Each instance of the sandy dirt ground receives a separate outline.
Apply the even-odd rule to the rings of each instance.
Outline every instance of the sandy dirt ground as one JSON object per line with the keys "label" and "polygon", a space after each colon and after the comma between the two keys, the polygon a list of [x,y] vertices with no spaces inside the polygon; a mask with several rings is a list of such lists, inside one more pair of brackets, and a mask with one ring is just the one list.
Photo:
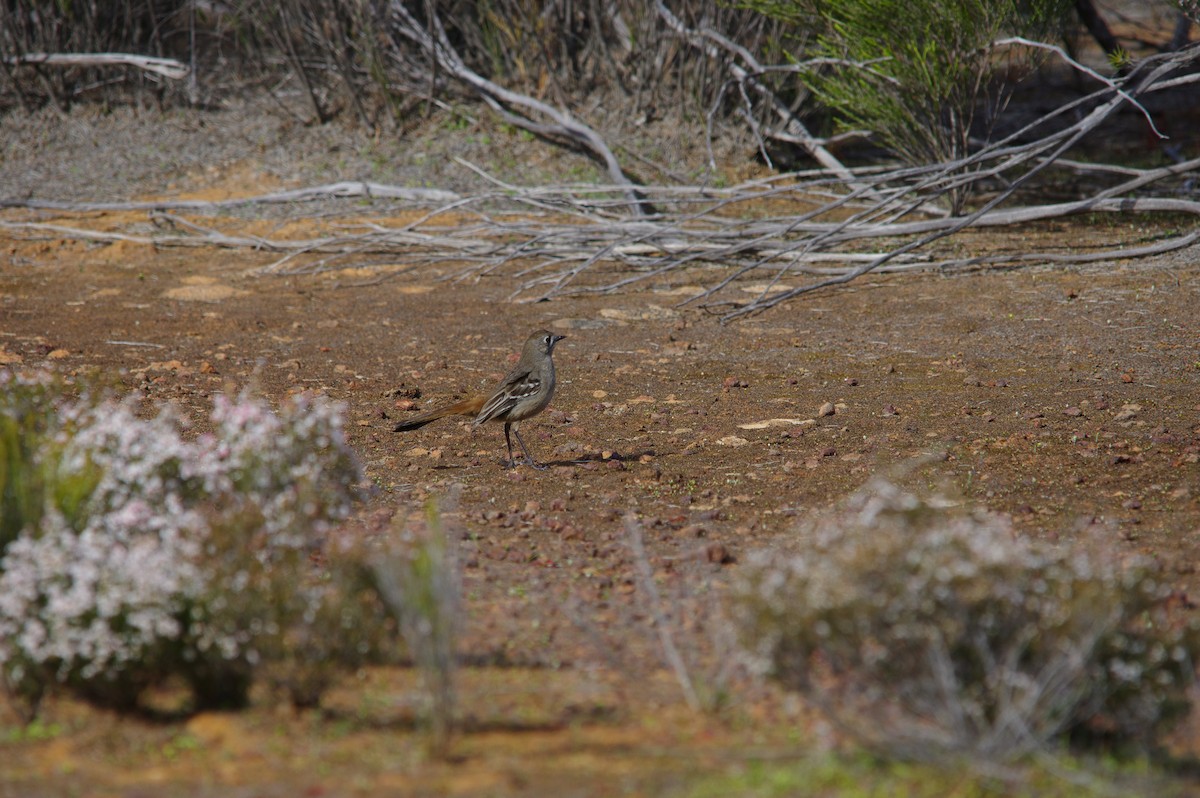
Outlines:
{"label": "sandy dirt ground", "polygon": [[[384,739],[360,719],[364,701],[386,706],[380,726],[413,689],[409,674],[361,673],[326,716],[267,708],[245,716],[202,716],[170,729],[123,718],[102,733],[89,711],[65,701],[50,704],[51,718],[71,731],[9,748],[20,756],[0,794],[22,794],[40,783],[48,793],[284,795],[300,787],[339,792],[313,763],[361,759],[352,792],[600,795],[626,791],[657,794],[697,771],[725,768],[730,751],[784,744],[803,707],[757,692],[731,719],[689,716],[660,662],[653,632],[637,594],[622,518],[639,518],[652,565],[668,589],[719,597],[740,560],[753,549],[789,546],[799,518],[835,503],[878,474],[1009,515],[1020,534],[1056,541],[1095,534],[1122,552],[1158,558],[1185,605],[1200,592],[1200,263],[1196,251],[1079,269],[1039,267],[948,275],[873,276],[728,326],[681,302],[714,278],[711,271],[680,272],[623,294],[515,305],[511,273],[452,283],[457,264],[407,269],[402,261],[294,277],[257,273],[277,256],[246,250],[88,242],[26,231],[0,231],[0,364],[86,374],[96,370],[152,402],[173,402],[200,432],[214,393],[251,387],[275,402],[296,391],[317,391],[346,405],[349,439],[375,489],[354,523],[369,530],[461,485],[457,515],[469,622],[462,649],[473,666],[462,683],[475,728],[461,742],[459,764],[430,762],[401,730]],[[152,121],[118,113],[115,119],[74,120],[50,143],[47,119],[17,118],[2,164],[6,193],[93,200],[118,196],[243,196],[339,176],[406,181],[414,153],[343,137],[334,150],[314,131],[269,121],[208,156],[225,123],[172,116],[157,144]],[[539,327],[568,336],[555,351],[560,383],[551,409],[523,426],[524,439],[548,470],[505,469],[503,431],[448,419],[411,433],[393,434],[391,425],[429,404],[486,388],[506,371],[526,334]],[[1146,220],[1104,219],[990,233],[1010,248],[1087,246],[1136,236]],[[121,231],[148,220],[145,213],[58,214],[9,209],[0,218]],[[334,219],[221,220],[234,228],[310,235],[352,218],[343,207]],[[374,223],[402,222],[410,212],[367,210]],[[118,138],[135,150],[106,155],[105,143]]]}

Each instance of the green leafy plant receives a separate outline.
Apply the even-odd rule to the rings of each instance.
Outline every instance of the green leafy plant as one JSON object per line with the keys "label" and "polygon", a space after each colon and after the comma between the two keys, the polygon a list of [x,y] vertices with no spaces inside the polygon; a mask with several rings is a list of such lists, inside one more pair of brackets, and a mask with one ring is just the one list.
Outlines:
{"label": "green leafy plant", "polygon": [[[820,32],[806,57],[815,56],[822,65],[807,74],[814,93],[846,129],[870,129],[880,143],[912,166],[956,161],[966,155],[979,101],[985,97],[1000,64],[988,45],[1005,33],[1037,37],[1059,22],[1070,5],[1062,0],[936,0],[920,3],[889,0],[745,0],[744,5],[802,28],[815,28]],[[967,197],[965,189],[951,194],[951,209],[958,213]]]}
{"label": "green leafy plant", "polygon": [[[59,479],[46,465],[55,461],[56,435],[71,421],[58,415],[68,388],[62,381],[47,373],[16,373],[4,371],[0,373],[0,555],[25,527],[38,523],[49,506],[71,519],[79,518],[83,501],[92,491],[98,478],[95,469],[80,468],[68,479]],[[92,401],[85,399],[76,400],[75,405],[81,407]]]}
{"label": "green leafy plant", "polygon": [[835,721],[872,747],[903,756],[930,757],[966,753],[998,760],[1037,751],[1055,739],[1071,734],[1101,732],[1129,742],[1146,743],[1186,712],[1200,640],[1196,627],[1171,616],[1166,609],[1170,590],[1150,562],[1122,562],[1099,545],[1053,546],[1020,538],[1001,518],[984,513],[956,512],[879,481],[856,495],[843,510],[819,517],[803,530],[805,553],[788,558],[763,554],[752,560],[737,591],[737,625],[762,671],[815,702]]}
{"label": "green leafy plant", "polygon": [[1118,72],[1129,69],[1134,63],[1134,58],[1128,51],[1123,48],[1118,47],[1117,49],[1108,54],[1107,58],[1110,66],[1114,71]]}

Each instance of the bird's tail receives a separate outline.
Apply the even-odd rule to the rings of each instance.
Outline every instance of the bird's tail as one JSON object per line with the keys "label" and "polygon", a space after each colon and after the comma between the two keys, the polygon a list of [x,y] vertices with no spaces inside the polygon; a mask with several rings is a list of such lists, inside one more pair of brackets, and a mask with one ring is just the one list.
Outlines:
{"label": "bird's tail", "polygon": [[477,416],[486,400],[487,396],[477,395],[472,396],[453,404],[436,408],[419,414],[396,424],[393,429],[397,432],[414,430],[441,418],[454,415]]}

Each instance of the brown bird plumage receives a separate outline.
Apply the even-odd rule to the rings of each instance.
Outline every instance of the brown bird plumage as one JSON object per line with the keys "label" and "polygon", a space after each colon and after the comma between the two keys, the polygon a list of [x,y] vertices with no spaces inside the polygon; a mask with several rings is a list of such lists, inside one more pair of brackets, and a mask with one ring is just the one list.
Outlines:
{"label": "brown bird plumage", "polygon": [[553,334],[545,330],[538,330],[531,334],[525,342],[520,359],[490,394],[475,395],[455,403],[426,411],[395,425],[394,431],[408,431],[417,429],[433,421],[452,415],[473,416],[472,427],[491,421],[503,422],[509,458],[508,467],[516,466],[511,444],[510,432],[515,435],[525,456],[525,463],[535,468],[546,468],[533,459],[519,434],[517,427],[520,422],[541,412],[551,402],[556,382],[555,371],[552,356],[553,348],[564,336]]}

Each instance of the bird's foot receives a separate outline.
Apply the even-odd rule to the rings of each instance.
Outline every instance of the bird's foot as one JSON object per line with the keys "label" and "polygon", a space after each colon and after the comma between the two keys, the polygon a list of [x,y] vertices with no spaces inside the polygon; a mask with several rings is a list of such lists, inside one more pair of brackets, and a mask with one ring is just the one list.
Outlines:
{"label": "bird's foot", "polygon": [[537,470],[547,470],[549,466],[536,461],[529,455],[521,459],[512,458],[502,463],[504,469],[511,469],[515,468],[519,465],[526,465]]}

